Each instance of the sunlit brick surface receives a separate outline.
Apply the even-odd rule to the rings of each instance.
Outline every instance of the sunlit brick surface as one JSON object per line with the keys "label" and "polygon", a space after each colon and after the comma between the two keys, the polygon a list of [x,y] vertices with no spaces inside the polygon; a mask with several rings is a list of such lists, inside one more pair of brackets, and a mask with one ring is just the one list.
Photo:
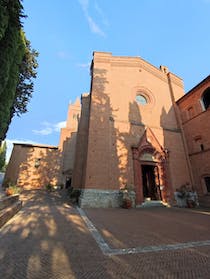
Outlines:
{"label": "sunlit brick surface", "polygon": [[[68,204],[65,196],[57,192],[47,193],[43,191],[37,192],[30,192],[22,196],[24,203],[23,209],[0,230],[0,278],[8,279],[13,278],[17,279],[34,278],[74,278],[78,279],[109,278],[190,278],[209,278],[210,270],[210,246],[196,248],[141,254],[109,256],[103,254],[75,208]],[[152,209],[125,210],[119,209],[84,210],[87,215],[112,248],[125,247],[132,245],[145,245],[176,242],[196,241],[207,239],[209,230],[209,212],[202,213],[188,210]]]}
{"label": "sunlit brick surface", "polygon": [[[194,210],[174,208],[148,208],[146,209],[134,209],[130,210],[118,209],[100,209],[96,210],[92,209],[86,209],[85,211],[87,215],[94,224],[110,246],[114,248],[119,248],[142,247],[154,245],[161,245],[182,243],[189,242],[210,240],[210,211],[208,212],[200,210]],[[110,218],[112,218],[113,222],[110,222]]]}

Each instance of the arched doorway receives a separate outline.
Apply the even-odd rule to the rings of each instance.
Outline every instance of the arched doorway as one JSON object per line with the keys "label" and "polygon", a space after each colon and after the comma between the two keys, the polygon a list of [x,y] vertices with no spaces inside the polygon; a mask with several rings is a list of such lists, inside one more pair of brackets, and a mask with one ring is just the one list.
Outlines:
{"label": "arched doorway", "polygon": [[144,199],[151,200],[162,200],[162,196],[160,188],[159,177],[158,167],[152,164],[143,164],[141,165],[142,177],[142,181],[143,195]]}
{"label": "arched doorway", "polygon": [[142,203],[146,200],[161,200],[167,203],[171,192],[170,191],[168,183],[169,174],[168,167],[168,150],[162,148],[153,134],[150,129],[147,129],[144,134],[138,146],[132,147],[133,158],[134,174],[134,180],[136,195],[136,203],[137,205]]}

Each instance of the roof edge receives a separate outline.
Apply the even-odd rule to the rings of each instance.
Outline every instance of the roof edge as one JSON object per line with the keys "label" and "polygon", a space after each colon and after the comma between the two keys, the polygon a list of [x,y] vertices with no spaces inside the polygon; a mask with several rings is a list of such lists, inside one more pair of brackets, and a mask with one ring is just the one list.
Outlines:
{"label": "roof edge", "polygon": [[191,89],[184,95],[178,100],[175,102],[178,103],[189,96],[190,95],[197,89],[207,82],[208,81],[210,81],[210,75],[209,75],[201,81]]}
{"label": "roof edge", "polygon": [[23,143],[15,143],[14,141],[13,145],[19,145],[25,147],[36,147],[43,148],[54,149],[58,149],[58,147],[57,146],[45,145],[41,144],[37,144]]}

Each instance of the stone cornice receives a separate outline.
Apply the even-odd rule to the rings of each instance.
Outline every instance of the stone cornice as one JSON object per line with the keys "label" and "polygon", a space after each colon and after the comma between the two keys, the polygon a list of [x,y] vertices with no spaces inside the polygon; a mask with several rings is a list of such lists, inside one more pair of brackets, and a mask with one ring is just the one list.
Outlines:
{"label": "stone cornice", "polygon": [[109,119],[110,121],[120,123],[130,124],[130,125],[143,127],[147,128],[148,127],[153,129],[157,129],[171,132],[177,133],[181,133],[181,130],[180,129],[172,128],[164,127],[150,126],[143,124],[145,123],[135,121],[133,120],[128,121],[124,120],[120,120],[115,118],[112,116],[110,116]]}
{"label": "stone cornice", "polygon": [[210,75],[208,76],[195,86],[183,96],[178,100],[177,99],[177,103],[180,103],[181,102],[193,94],[193,92],[197,91],[199,89],[205,85],[205,84],[209,82],[210,84]]}
{"label": "stone cornice", "polygon": [[150,73],[167,83],[168,82],[166,74],[162,73],[159,69],[144,61],[140,58],[136,58],[134,61],[134,59],[121,61],[113,60],[110,62],[112,67],[130,67],[142,69]]}
{"label": "stone cornice", "polygon": [[33,148],[34,147],[41,148],[54,149],[58,149],[58,148],[57,146],[53,146],[38,144],[23,143],[14,143],[16,142],[12,143],[15,145],[13,146],[29,147]]}
{"label": "stone cornice", "polygon": [[94,57],[93,62],[97,64],[98,63],[108,63],[113,67],[132,67],[136,68],[143,69],[149,72],[165,82],[168,83],[168,81],[167,74],[169,75],[172,82],[179,86],[183,88],[183,84],[182,79],[178,77],[172,73],[166,73],[163,72],[158,68],[146,61],[140,57],[117,56],[112,56],[112,53],[100,52],[94,52]]}
{"label": "stone cornice", "polygon": [[208,108],[208,109],[201,112],[191,118],[186,120],[181,123],[184,125],[189,123],[187,122],[191,122],[192,120],[201,116],[205,113],[210,112],[210,108]]}
{"label": "stone cornice", "polygon": [[184,87],[183,82],[183,80],[182,79],[178,77],[174,74],[170,72],[168,74],[169,79],[173,82],[171,83],[173,83],[182,88]]}
{"label": "stone cornice", "polygon": [[94,63],[109,63],[111,67],[126,67],[142,69],[147,71],[148,72],[149,72],[157,77],[167,83],[168,82],[167,77],[168,76],[151,64],[150,64],[139,57],[125,57],[101,56],[103,57],[98,57],[94,58]]}
{"label": "stone cornice", "polygon": [[190,153],[189,152],[189,156],[192,156],[202,154],[208,152],[210,152],[210,148],[206,148],[208,149],[205,149],[201,151],[201,150],[196,152]]}
{"label": "stone cornice", "polygon": [[189,94],[194,91],[200,88],[205,84],[209,82],[210,82],[210,75],[209,75],[199,83],[189,91],[186,93]]}

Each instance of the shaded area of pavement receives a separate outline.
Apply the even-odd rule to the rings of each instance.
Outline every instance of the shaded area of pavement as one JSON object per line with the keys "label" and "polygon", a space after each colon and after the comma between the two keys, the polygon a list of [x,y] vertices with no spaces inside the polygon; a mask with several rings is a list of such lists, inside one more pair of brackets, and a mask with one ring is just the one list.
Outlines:
{"label": "shaded area of pavement", "polygon": [[5,192],[2,186],[1,181],[0,182],[0,199],[4,197],[5,197]]}
{"label": "shaded area of pavement", "polygon": [[[46,193],[38,190],[37,192],[29,192],[22,195],[23,205],[23,209],[0,230],[0,272],[2,278],[80,278],[86,269],[86,264],[90,263],[90,254],[100,261],[104,261],[102,255],[85,226],[81,221],[76,210],[67,203],[65,197],[58,192]],[[88,254],[86,251],[88,248]]]}
{"label": "shaded area of pavement", "polygon": [[[186,278],[209,278],[210,270],[210,246],[172,251],[164,251],[156,253],[113,256],[104,256],[75,208],[69,204],[64,191],[47,193],[43,191],[31,191],[23,194],[22,199],[24,203],[23,209],[0,230],[0,272],[1,278],[7,279],[44,278],[79,278],[89,279],[96,278]],[[183,238],[198,240],[198,238],[205,238],[206,231],[209,230],[209,214],[200,215],[189,211],[161,211],[157,209],[140,210],[104,209],[87,209],[86,213],[110,245],[114,247],[121,247],[133,245],[146,245],[152,242],[158,243],[164,240],[178,242],[182,237],[181,227],[190,226],[194,223],[198,223],[197,227],[193,227],[194,231],[184,230]],[[164,236],[160,235],[164,232]]]}

